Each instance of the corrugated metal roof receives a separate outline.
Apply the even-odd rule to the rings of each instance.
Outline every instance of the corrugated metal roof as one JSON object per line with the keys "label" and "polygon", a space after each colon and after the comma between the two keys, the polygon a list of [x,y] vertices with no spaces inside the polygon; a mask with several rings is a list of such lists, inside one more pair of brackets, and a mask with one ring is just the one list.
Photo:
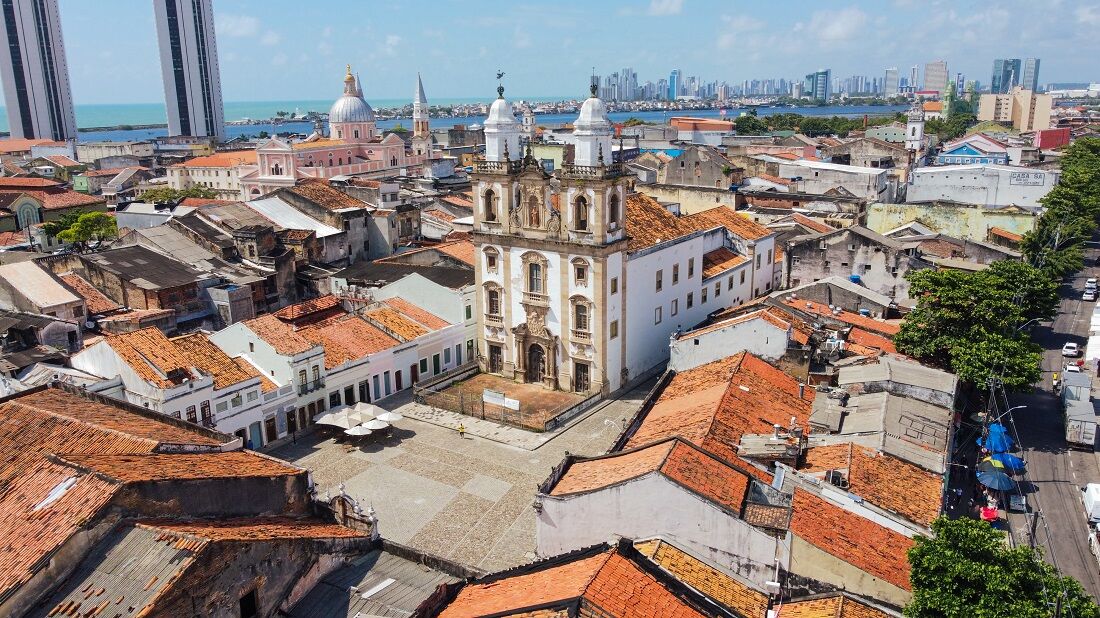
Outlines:
{"label": "corrugated metal roof", "polygon": [[[355,560],[350,564],[328,575],[289,611],[291,617],[335,616],[370,616],[404,618],[411,615],[418,605],[435,591],[439,584],[456,582],[456,578],[391,554],[375,550]],[[353,585],[358,591],[350,592]]]}
{"label": "corrugated metal roof", "polygon": [[318,238],[322,238],[340,233],[340,230],[314,219],[299,211],[280,198],[268,198],[250,201],[246,203],[247,207],[254,209],[266,218],[285,228],[292,229],[306,229],[315,231]]}
{"label": "corrugated metal roof", "polygon": [[0,278],[7,280],[21,294],[37,306],[41,308],[48,308],[71,303],[81,303],[81,298],[71,292],[42,268],[32,261],[26,261],[0,265]]}

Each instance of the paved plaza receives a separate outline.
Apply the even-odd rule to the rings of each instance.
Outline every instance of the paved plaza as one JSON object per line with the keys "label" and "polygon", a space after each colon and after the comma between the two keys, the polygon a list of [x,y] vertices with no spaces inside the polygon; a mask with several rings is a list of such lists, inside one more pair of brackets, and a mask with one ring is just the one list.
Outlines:
{"label": "paved plaza", "polygon": [[387,437],[384,432],[366,437],[361,444],[338,443],[322,429],[275,450],[271,454],[311,470],[320,495],[338,492],[342,482],[348,494],[365,504],[373,505],[378,517],[380,533],[386,538],[488,571],[511,567],[534,559],[535,517],[532,505],[536,488],[568,452],[585,456],[605,453],[620,432],[624,421],[631,419],[656,381],[654,377],[616,400],[601,404],[563,430],[540,435],[471,418],[465,438],[454,429],[459,417],[451,413],[429,410],[410,401],[409,396],[378,406],[407,414]]}

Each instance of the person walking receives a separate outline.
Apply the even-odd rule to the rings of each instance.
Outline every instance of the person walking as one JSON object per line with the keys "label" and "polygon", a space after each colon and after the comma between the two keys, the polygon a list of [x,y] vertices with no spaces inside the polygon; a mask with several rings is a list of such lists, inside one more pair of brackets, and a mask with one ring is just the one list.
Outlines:
{"label": "person walking", "polygon": [[464,438],[465,433],[466,429],[462,423],[461,422],[457,428],[460,438]]}

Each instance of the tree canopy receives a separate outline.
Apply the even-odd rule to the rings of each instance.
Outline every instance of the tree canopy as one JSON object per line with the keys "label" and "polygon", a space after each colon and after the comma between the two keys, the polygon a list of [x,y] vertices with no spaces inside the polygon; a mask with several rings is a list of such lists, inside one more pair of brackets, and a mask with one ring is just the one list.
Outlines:
{"label": "tree canopy", "polygon": [[212,199],[217,198],[217,194],[214,190],[207,187],[195,186],[190,188],[181,190],[166,187],[148,190],[141,194],[140,199],[148,203],[161,203],[172,202],[189,197],[193,198]]}
{"label": "tree canopy", "polygon": [[906,276],[910,283],[909,295],[917,300],[917,307],[907,316],[894,340],[899,351],[957,374],[961,380],[982,385],[991,377],[998,376],[1009,390],[1024,390],[1041,378],[1041,350],[1019,328],[1030,320],[1046,320],[1055,316],[1058,301],[1057,284],[1036,268],[1024,262],[1000,261],[983,271],[972,273],[954,270],[913,270]]}
{"label": "tree canopy", "polygon": [[1100,138],[1080,138],[1071,144],[1063,155],[1060,181],[1040,201],[1046,210],[1039,220],[1034,230],[1025,234],[1021,248],[1028,260],[1041,268],[1051,277],[1060,278],[1083,267],[1083,242],[1088,239],[1096,228],[1100,214]]}
{"label": "tree canopy", "polygon": [[117,237],[117,227],[115,218],[107,213],[96,211],[82,213],[75,217],[59,223],[68,223],[63,229],[59,229],[55,235],[59,239],[72,245],[76,251],[81,252],[97,249],[103,242]]}
{"label": "tree canopy", "polygon": [[937,135],[941,141],[946,141],[954,139],[965,134],[967,129],[976,123],[976,116],[968,111],[964,112],[961,108],[952,108],[952,114],[946,119],[935,118],[928,120],[925,124],[925,132],[931,134]]}
{"label": "tree canopy", "polygon": [[942,517],[932,523],[933,537],[917,536],[907,555],[911,566],[912,600],[903,610],[906,618],[1046,618],[1055,615],[1055,607],[1061,606],[1061,615],[1079,618],[1100,618],[1100,608],[1074,579],[1059,575],[1052,566],[1042,560],[1037,551],[1026,546],[1008,547],[1003,533],[983,521],[966,518],[952,520]]}

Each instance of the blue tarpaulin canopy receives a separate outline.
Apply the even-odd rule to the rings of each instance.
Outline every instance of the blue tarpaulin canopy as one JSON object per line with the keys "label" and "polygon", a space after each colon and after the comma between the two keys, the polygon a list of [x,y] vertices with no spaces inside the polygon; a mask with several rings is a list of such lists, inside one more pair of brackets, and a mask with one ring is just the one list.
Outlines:
{"label": "blue tarpaulin canopy", "polygon": [[1000,452],[992,455],[993,459],[1002,463],[1005,467],[1011,471],[1016,472],[1024,470],[1026,464],[1025,464],[1024,460],[1017,456],[1008,453]]}

